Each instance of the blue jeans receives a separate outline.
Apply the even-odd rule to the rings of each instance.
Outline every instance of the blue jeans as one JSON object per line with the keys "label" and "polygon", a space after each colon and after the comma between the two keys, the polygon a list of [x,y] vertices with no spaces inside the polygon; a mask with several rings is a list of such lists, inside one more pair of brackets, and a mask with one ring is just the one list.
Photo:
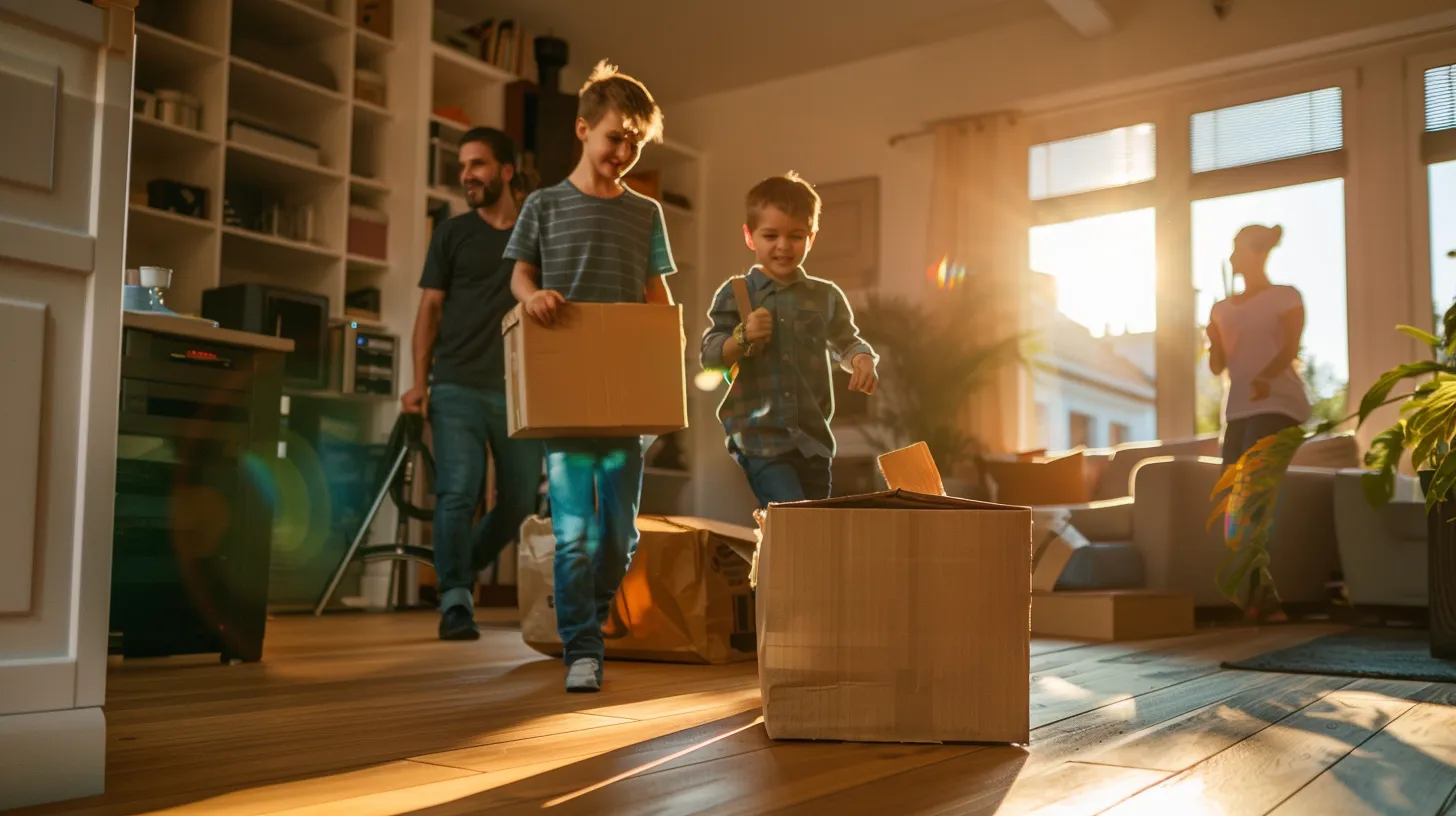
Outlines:
{"label": "blue jeans", "polygon": [[774,457],[751,457],[735,451],[734,456],[744,471],[761,508],[766,508],[769,503],[827,499],[831,491],[831,460],[824,457],[808,457],[797,450]]}
{"label": "blue jeans", "polygon": [[640,537],[635,523],[642,489],[643,451],[640,437],[597,439],[561,439],[546,441],[548,485],[556,546],[554,564],[554,601],[566,665],[582,658],[604,659],[602,627],[606,622],[615,596]]}
{"label": "blue jeans", "polygon": [[[503,548],[516,539],[523,521],[536,510],[544,450],[539,441],[510,439],[507,432],[506,398],[503,392],[443,383],[432,386],[428,406],[436,468],[436,501],[433,526],[434,559],[441,610],[458,605],[473,611],[473,589],[477,572],[495,561]],[[495,459],[497,503],[472,530],[473,513],[483,497],[487,464],[487,448]]]}

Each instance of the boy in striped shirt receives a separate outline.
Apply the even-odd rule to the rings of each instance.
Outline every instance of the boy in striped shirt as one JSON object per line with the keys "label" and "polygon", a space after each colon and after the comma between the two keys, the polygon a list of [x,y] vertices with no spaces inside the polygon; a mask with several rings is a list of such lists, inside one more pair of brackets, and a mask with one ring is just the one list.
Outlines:
{"label": "boy in striped shirt", "polygon": [[[530,317],[549,327],[565,302],[672,304],[665,277],[676,271],[660,205],[620,183],[637,161],[644,142],[661,139],[662,113],[643,84],[600,62],[580,93],[576,133],[583,146],[580,162],[564,182],[533,192],[526,200],[504,255],[515,261],[511,289]],[[635,523],[641,495],[643,452],[641,437],[589,439],[557,439],[545,441],[551,512],[556,543],[554,600],[567,669],[566,688],[568,692],[597,692],[601,688],[604,647],[601,629],[639,538]]]}

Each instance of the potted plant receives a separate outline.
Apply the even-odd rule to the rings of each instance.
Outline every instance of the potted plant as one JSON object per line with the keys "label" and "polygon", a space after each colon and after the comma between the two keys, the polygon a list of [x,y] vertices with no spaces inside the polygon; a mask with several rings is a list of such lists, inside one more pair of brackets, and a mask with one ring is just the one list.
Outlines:
{"label": "potted plant", "polygon": [[[1001,366],[1022,360],[1023,335],[1014,335],[987,343],[966,330],[976,324],[979,300],[953,297],[941,302],[922,303],[894,297],[872,296],[854,312],[862,336],[881,354],[881,385],[875,400],[873,419],[863,428],[869,442],[885,451],[924,440],[948,485],[956,483],[956,475],[971,470],[984,451],[983,442],[964,430],[960,420],[971,396],[990,382]],[[966,486],[948,491],[963,494],[977,491]]]}
{"label": "potted plant", "polygon": [[[1392,500],[1397,472],[1406,454],[1417,471],[1425,494],[1429,521],[1428,534],[1431,650],[1434,657],[1456,658],[1456,513],[1447,501],[1456,493],[1456,456],[1452,456],[1452,443],[1456,438],[1456,301],[1440,320],[1440,336],[1407,325],[1396,329],[1430,347],[1431,359],[1404,363],[1382,374],[1362,397],[1358,412],[1339,420],[1322,422],[1311,428],[1295,427],[1260,441],[1224,474],[1213,493],[1216,503],[1209,525],[1222,522],[1230,551],[1217,577],[1221,592],[1241,608],[1278,597],[1269,569],[1267,545],[1280,484],[1297,451],[1307,441],[1355,418],[1361,428],[1380,407],[1401,402],[1399,419],[1375,437],[1363,460],[1370,469],[1362,479],[1366,499],[1377,509]],[[1391,397],[1397,386],[1409,380],[1420,380],[1410,391]],[[1251,587],[1247,604],[1240,601],[1239,589],[1247,584]]]}

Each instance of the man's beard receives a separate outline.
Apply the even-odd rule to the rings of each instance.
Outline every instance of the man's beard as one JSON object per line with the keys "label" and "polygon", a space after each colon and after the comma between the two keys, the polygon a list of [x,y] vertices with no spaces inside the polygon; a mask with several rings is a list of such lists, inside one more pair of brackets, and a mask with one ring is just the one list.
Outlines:
{"label": "man's beard", "polygon": [[479,209],[491,207],[497,202],[503,193],[505,185],[502,179],[498,176],[493,180],[479,188],[466,187],[466,198],[472,208]]}

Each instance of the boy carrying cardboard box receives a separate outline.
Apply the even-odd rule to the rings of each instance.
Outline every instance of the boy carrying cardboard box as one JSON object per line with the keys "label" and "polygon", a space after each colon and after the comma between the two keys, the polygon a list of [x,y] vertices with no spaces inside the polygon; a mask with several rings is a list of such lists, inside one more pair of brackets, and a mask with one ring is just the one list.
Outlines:
{"label": "boy carrying cardboard box", "polygon": [[[581,90],[576,133],[583,146],[580,162],[566,180],[528,196],[504,256],[516,260],[511,289],[531,319],[546,327],[555,323],[570,301],[593,303],[673,303],[664,278],[675,270],[660,204],[625,187],[621,180],[638,160],[644,142],[660,138],[663,114],[643,84],[602,62]],[[570,692],[600,691],[604,648],[601,629],[639,537],[636,522],[642,485],[643,449],[641,436],[546,439],[548,484],[555,537],[555,602]],[[613,355],[637,355],[637,348],[602,349]],[[593,400],[593,393],[580,393],[579,400]]]}

